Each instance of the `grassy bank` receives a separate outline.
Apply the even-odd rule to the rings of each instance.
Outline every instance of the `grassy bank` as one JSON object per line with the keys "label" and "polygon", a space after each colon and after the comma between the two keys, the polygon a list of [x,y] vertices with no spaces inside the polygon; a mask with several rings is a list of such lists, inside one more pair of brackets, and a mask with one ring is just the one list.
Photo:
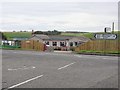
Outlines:
{"label": "grassy bank", "polygon": [[89,50],[80,50],[80,51],[76,53],[81,54],[113,54],[120,55],[120,51],[101,51]]}
{"label": "grassy bank", "polygon": [[[3,33],[7,38],[8,40],[12,40],[14,38],[30,38],[31,36],[31,32],[3,32]],[[88,32],[80,32],[76,33],[70,32],[61,32],[61,35],[68,36],[84,36],[88,38],[94,38],[94,33]],[[116,31],[113,33],[120,35],[120,31]],[[97,32],[100,33],[104,33],[102,32]],[[120,40],[120,37],[119,38]]]}
{"label": "grassy bank", "polygon": [[64,32],[62,33],[61,34],[61,35],[68,36],[84,36],[90,38],[94,38],[94,37],[93,33],[78,33],[80,32],[76,33],[68,33]]}
{"label": "grassy bank", "polygon": [[20,46],[13,46],[7,45],[3,45],[1,46],[0,44],[0,49],[9,49],[13,50],[18,49],[20,50],[21,49]]}
{"label": "grassy bank", "polygon": [[[61,35],[68,36],[84,36],[88,38],[94,39],[94,34],[96,33],[86,32],[82,32],[74,33],[70,32],[72,33],[68,32],[62,32]],[[117,34],[119,36],[118,39],[120,39],[120,35],[120,31],[115,31],[114,34]],[[96,32],[99,33],[105,33],[103,32]]]}
{"label": "grassy bank", "polygon": [[12,40],[14,38],[27,38],[31,37],[31,32],[4,32],[2,33],[6,36],[4,37],[7,37],[8,40]]}

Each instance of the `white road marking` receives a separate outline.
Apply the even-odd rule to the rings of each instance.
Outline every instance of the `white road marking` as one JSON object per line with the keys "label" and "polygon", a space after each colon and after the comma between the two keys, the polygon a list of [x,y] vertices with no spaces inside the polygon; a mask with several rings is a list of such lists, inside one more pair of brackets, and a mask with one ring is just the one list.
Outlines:
{"label": "white road marking", "polygon": [[43,76],[44,75],[40,75],[40,76],[35,77],[25,81],[17,84],[10,87],[7,88],[9,89],[14,88],[24,84],[34,80],[39,78]]}
{"label": "white road marking", "polygon": [[8,71],[13,71],[20,70],[31,69],[35,69],[37,67],[31,66],[33,67],[28,67],[24,66],[23,68],[11,69],[9,67]]}
{"label": "white road marking", "polygon": [[104,58],[102,59],[106,59],[108,58]]}
{"label": "white road marking", "polygon": [[8,69],[8,71],[19,70],[17,69]]}
{"label": "white road marking", "polygon": [[32,68],[37,68],[33,66]]}
{"label": "white road marking", "polygon": [[69,66],[77,62],[72,62],[74,63],[71,63],[62,67],[58,68],[58,70],[60,70]]}

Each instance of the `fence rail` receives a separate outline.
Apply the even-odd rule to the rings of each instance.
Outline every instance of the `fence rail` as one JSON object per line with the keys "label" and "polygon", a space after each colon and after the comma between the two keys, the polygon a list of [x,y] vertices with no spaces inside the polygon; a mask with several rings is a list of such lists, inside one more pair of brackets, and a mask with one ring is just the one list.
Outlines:
{"label": "fence rail", "polygon": [[45,45],[42,43],[38,41],[32,40],[24,40],[26,41],[22,41],[21,44],[21,48],[24,49],[33,50],[40,51],[44,51],[45,49]]}
{"label": "fence rail", "polygon": [[87,50],[100,51],[119,51],[120,49],[120,41],[116,40],[94,40],[90,41],[79,46],[75,48],[75,51],[79,52],[79,51],[83,50]]}

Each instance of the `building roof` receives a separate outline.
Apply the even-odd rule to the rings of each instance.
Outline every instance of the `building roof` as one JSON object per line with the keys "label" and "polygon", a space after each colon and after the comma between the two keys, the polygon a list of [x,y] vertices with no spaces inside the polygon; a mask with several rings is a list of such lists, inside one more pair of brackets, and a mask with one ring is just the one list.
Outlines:
{"label": "building roof", "polygon": [[40,39],[48,39],[50,38],[46,35],[40,34],[35,34],[31,37],[36,37]]}
{"label": "building roof", "polygon": [[89,40],[90,40],[90,39],[83,36],[76,37],[74,36],[70,36],[56,35],[48,35],[50,36],[46,35],[40,34],[36,34],[31,37],[35,37],[43,40],[54,40],[59,41],[72,40],[70,41],[74,40],[73,41],[76,39],[79,39],[79,41],[85,42]]}
{"label": "building roof", "polygon": [[28,40],[28,38],[14,38],[11,40]]}
{"label": "building roof", "polygon": [[83,36],[79,36],[75,38],[81,39],[79,40],[82,41],[86,42],[90,40],[92,40],[88,38]]}
{"label": "building roof", "polygon": [[55,35],[51,35],[50,37],[49,35],[49,40],[59,40],[57,41],[61,40],[59,41],[64,40],[68,40],[73,38],[71,36],[67,36]]}

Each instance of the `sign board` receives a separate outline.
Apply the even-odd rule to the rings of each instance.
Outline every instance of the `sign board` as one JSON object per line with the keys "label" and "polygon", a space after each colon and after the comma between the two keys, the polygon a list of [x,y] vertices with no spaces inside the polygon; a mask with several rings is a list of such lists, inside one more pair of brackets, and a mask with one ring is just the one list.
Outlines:
{"label": "sign board", "polygon": [[111,32],[111,28],[110,27],[106,27],[105,30],[105,32]]}
{"label": "sign board", "polygon": [[94,38],[95,37],[97,39],[108,39],[106,40],[116,39],[117,38],[117,34],[95,34]]}

